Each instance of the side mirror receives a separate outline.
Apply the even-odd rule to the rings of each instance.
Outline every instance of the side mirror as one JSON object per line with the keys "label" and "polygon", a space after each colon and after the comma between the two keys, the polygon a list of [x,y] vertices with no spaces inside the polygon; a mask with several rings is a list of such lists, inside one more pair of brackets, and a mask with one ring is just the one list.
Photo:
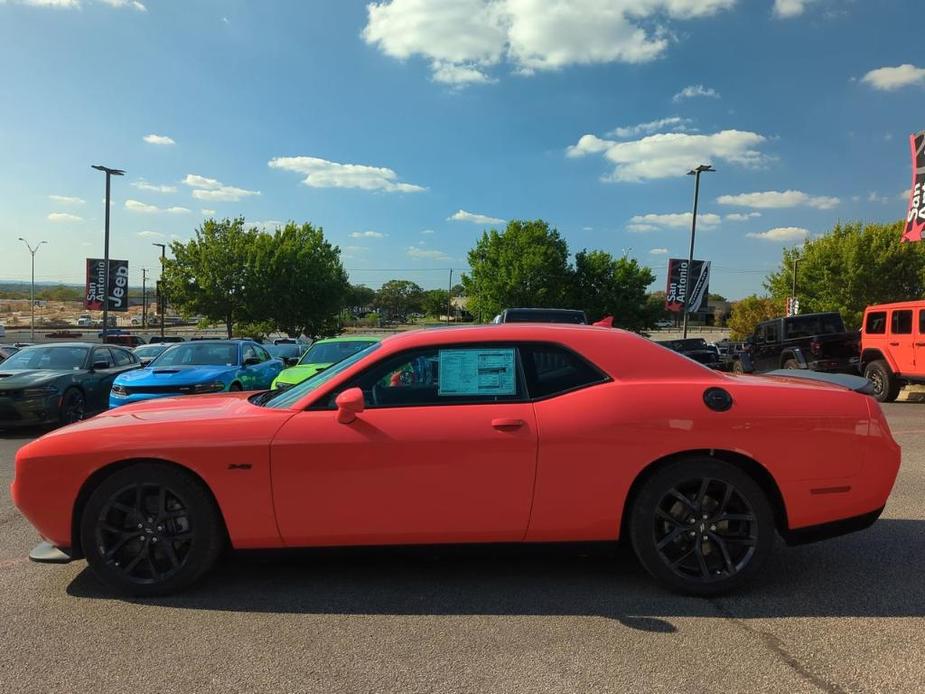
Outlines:
{"label": "side mirror", "polygon": [[93,363],[92,368],[94,371],[99,370],[104,370],[110,368],[110,364],[105,361],[98,361]]}
{"label": "side mirror", "polygon": [[335,401],[337,408],[337,422],[344,424],[348,424],[354,421],[359,413],[363,412],[365,408],[365,402],[363,391],[359,388],[354,387],[346,390],[339,394]]}
{"label": "side mirror", "polygon": [[252,366],[261,363],[260,359],[256,357],[251,357],[244,360],[243,365],[246,367]]}

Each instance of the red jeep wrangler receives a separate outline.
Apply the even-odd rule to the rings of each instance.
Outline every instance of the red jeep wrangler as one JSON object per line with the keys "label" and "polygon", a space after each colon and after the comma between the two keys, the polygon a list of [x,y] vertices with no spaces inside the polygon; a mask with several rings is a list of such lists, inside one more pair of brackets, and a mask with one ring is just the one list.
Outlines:
{"label": "red jeep wrangler", "polygon": [[861,370],[873,385],[873,395],[879,402],[890,402],[896,399],[900,389],[908,383],[925,383],[925,300],[918,300],[866,307],[863,321],[861,343]]}

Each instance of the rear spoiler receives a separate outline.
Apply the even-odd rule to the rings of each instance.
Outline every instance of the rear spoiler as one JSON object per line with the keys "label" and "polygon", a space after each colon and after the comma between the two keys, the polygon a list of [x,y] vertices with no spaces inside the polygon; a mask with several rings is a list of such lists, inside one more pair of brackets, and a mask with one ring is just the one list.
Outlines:
{"label": "rear spoiler", "polygon": [[848,374],[820,372],[801,369],[779,369],[763,375],[807,380],[825,383],[842,387],[852,391],[868,395],[873,394],[873,387],[870,381],[866,378],[859,376]]}

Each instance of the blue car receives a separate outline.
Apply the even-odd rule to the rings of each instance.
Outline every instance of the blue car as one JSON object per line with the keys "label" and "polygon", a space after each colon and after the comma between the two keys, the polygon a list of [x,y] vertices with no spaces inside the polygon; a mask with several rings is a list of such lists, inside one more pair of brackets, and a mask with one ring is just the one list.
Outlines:
{"label": "blue car", "polygon": [[210,340],[176,344],[165,350],[145,368],[122,374],[115,379],[109,397],[110,408],[130,403],[154,398],[211,393],[223,391],[267,390],[284,366],[283,361],[272,357],[262,346],[250,340]]}

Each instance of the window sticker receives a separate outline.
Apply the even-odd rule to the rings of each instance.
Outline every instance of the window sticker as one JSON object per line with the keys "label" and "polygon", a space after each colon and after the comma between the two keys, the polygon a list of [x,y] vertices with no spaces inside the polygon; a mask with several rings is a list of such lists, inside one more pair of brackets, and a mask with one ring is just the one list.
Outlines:
{"label": "window sticker", "polygon": [[455,396],[476,395],[483,396],[516,394],[515,353],[513,348],[505,349],[451,349],[439,351],[439,363],[438,396]]}

